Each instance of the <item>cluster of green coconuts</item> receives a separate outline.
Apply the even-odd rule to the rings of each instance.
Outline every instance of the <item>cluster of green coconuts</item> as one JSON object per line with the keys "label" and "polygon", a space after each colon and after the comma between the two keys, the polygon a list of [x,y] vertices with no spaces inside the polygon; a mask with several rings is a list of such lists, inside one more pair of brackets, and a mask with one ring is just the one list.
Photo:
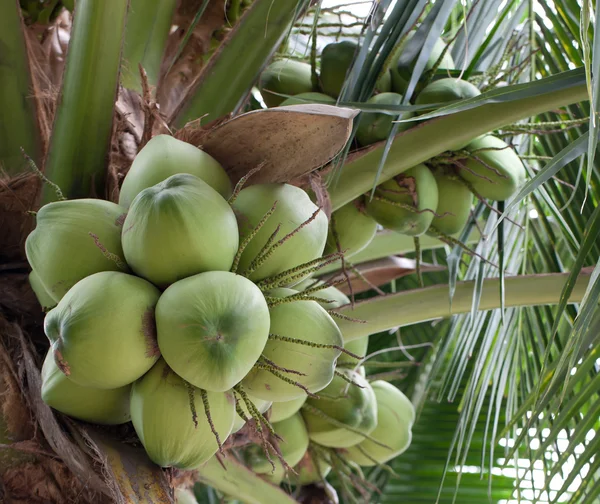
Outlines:
{"label": "cluster of green coconuts", "polygon": [[[469,143],[456,146],[452,155],[438,158],[411,168],[378,186],[373,196],[365,195],[333,213],[339,244],[349,258],[367,246],[375,235],[377,224],[405,235],[417,237],[424,234],[446,237],[459,234],[468,223],[474,198],[502,201],[512,196],[524,181],[526,173],[521,160],[510,145],[494,135],[486,134],[473,139]],[[315,103],[335,105],[343,87],[345,79],[358,48],[354,41],[341,41],[324,46],[321,56],[317,87],[315,88],[310,64],[287,59],[275,61],[262,74],[259,85],[264,102],[270,107]],[[419,115],[454,101],[471,98],[481,94],[478,88],[467,81],[443,76],[428,83],[419,83],[414,104],[423,106]],[[383,73],[377,81],[375,94],[365,103],[382,106],[401,105],[414,64],[406,65],[398,62],[404,43],[396,52],[389,70]],[[362,112],[355,126],[355,140],[358,146],[364,147],[387,139],[394,125],[395,116],[382,113]],[[439,38],[425,67],[424,76],[430,75],[433,70],[453,70],[455,65],[450,54],[444,51],[445,43]],[[414,122],[398,123],[398,133],[413,127]],[[408,119],[413,115],[406,112],[401,119]]]}
{"label": "cluster of green coconuts", "polygon": [[409,400],[395,387],[383,381],[368,383],[358,358],[366,353],[368,338],[345,342],[330,310],[350,302],[336,287],[310,278],[332,244],[328,219],[301,188],[286,184],[260,184],[234,187],[222,166],[206,152],[170,136],[158,135],[140,150],[123,182],[118,204],[98,199],[63,200],[47,204],[38,211],[36,227],[26,240],[26,253],[32,269],[30,282],[46,312],[44,330],[51,344],[42,368],[42,398],[49,406],[69,416],[92,423],[112,425],[131,422],[150,459],[160,466],[192,470],[213,457],[225,442],[249,421],[262,441],[243,450],[249,468],[276,482],[285,478],[301,485],[324,478],[331,467],[331,451],[360,466],[384,463],[408,448],[415,413]]}

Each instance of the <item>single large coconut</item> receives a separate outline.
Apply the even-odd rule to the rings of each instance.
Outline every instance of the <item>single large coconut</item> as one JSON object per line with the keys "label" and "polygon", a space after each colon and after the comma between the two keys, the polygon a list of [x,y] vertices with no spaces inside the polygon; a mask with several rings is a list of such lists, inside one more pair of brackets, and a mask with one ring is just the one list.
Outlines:
{"label": "single large coconut", "polygon": [[112,425],[127,423],[130,419],[130,385],[114,389],[100,389],[80,386],[65,376],[56,364],[51,350],[47,354],[42,367],[41,376],[42,381],[41,394],[42,400],[52,408],[74,418],[93,423]]}
{"label": "single large coconut", "polygon": [[44,321],[44,330],[51,343],[51,351],[60,370],[71,380],[81,386],[110,389],[124,386],[138,379],[152,367],[160,355],[156,340],[154,312],[160,293],[152,284],[140,278],[120,272],[100,272],[85,278],[73,286],[54,309],[47,314]]}
{"label": "single large coconut", "polygon": [[306,399],[306,396],[302,396],[298,398],[290,401],[277,402],[273,402],[270,411],[270,415],[269,420],[272,422],[280,422],[290,417],[300,410]]}
{"label": "single large coconut", "polygon": [[473,198],[473,195],[466,185],[455,173],[442,170],[435,170],[434,175],[438,189],[438,205],[431,225],[436,229],[448,235],[452,235],[461,232],[469,220]]}
{"label": "single large coconut", "polygon": [[411,429],[415,419],[415,411],[410,401],[399,389],[382,380],[371,383],[377,402],[377,427],[369,434],[372,438],[387,446],[381,446],[368,439],[363,440],[358,444],[343,451],[342,454],[347,460],[355,462],[362,466],[371,466],[385,463],[404,452],[410,445],[412,437]]}
{"label": "single large coconut", "polygon": [[258,86],[261,92],[263,99],[268,107],[275,107],[281,104],[287,97],[279,95],[296,95],[313,91],[312,74],[311,65],[303,62],[286,59],[276,61],[270,64],[261,74]]}
{"label": "single large coconut", "polygon": [[199,274],[174,283],[161,296],[156,309],[156,317],[159,348],[168,365],[185,380],[200,388],[213,391],[226,391],[241,381],[260,357],[269,336],[270,318],[267,302],[259,288],[245,277],[229,272],[214,271]]}
{"label": "single large coconut", "polygon": [[[241,242],[242,244],[276,202],[275,210],[262,227],[249,242],[241,255],[237,271],[254,281],[273,276],[318,258],[322,255],[327,237],[328,221],[326,216],[310,199],[304,190],[288,184],[256,184],[243,189],[233,203],[233,207],[237,216]],[[278,232],[272,242],[275,247],[272,252],[266,253],[265,246],[279,226]],[[280,245],[275,244],[308,221],[316,213],[316,217],[288,238]],[[251,264],[258,259],[261,265],[256,267]],[[251,268],[251,273],[244,273]]]}
{"label": "single large coconut", "polygon": [[361,374],[349,369],[338,370],[349,380],[353,381],[356,385],[349,383],[340,376],[335,376],[331,383],[319,393],[319,399],[309,397],[306,402],[307,406],[316,408],[339,424],[347,426],[353,430],[332,423],[328,418],[322,417],[303,406],[302,412],[311,440],[324,446],[339,448],[352,446],[361,442],[374,430],[377,424],[377,405],[375,395],[369,383]]}
{"label": "single large coconut", "polygon": [[331,43],[325,46],[322,52],[321,57],[320,80],[323,91],[336,99],[340,94],[348,71],[354,59],[358,46],[354,41],[342,41],[341,42]]}
{"label": "single large coconut", "polygon": [[227,202],[219,193],[197,177],[187,174],[178,174],[140,192],[133,201],[124,223],[122,237],[124,254],[129,265],[136,274],[145,278],[160,287],[165,287],[181,279],[206,271],[226,271],[230,269],[238,247],[238,231],[235,216]]}
{"label": "single large coconut", "polygon": [[192,145],[168,135],[157,135],[146,144],[136,156],[121,186],[119,197],[119,204],[128,208],[136,196],[143,190],[161,182],[173,175],[186,173],[196,176],[205,182],[225,198],[230,197],[232,190],[231,181],[223,168],[212,156]]}
{"label": "single large coconut", "polygon": [[[278,444],[281,456],[288,465],[292,467],[300,461],[306,452],[308,447],[309,441],[307,430],[301,415],[298,412],[290,417],[279,422],[272,423],[272,427],[276,434],[283,439]],[[272,472],[273,468],[266,455],[262,446],[256,445],[252,445],[246,451],[245,458],[248,465],[255,473],[262,474]],[[277,454],[270,450],[270,457],[276,467],[275,472],[279,466],[283,470],[283,466],[277,457]]]}
{"label": "single large coconut", "polygon": [[[217,452],[218,444],[206,415],[201,390],[188,384],[172,370],[167,365],[161,358],[152,369],[133,385],[131,395],[131,417],[134,428],[150,459],[161,467],[174,467],[185,470],[193,469],[205,462]],[[235,403],[231,392],[205,392],[213,425],[222,444],[226,441],[231,432],[234,421]]]}
{"label": "single large coconut", "polygon": [[418,96],[415,102],[418,105],[439,104],[461,100],[471,98],[481,94],[480,90],[470,82],[455,78],[444,78],[432,82],[424,88]]}
{"label": "single large coconut", "polygon": [[[318,392],[330,383],[334,375],[336,361],[340,354],[340,350],[333,348],[323,348],[277,339],[277,336],[302,340],[310,344],[343,346],[342,336],[334,320],[317,302],[301,300],[278,304],[270,308],[271,322],[270,333],[276,336],[270,338],[263,351],[263,356],[278,366],[277,373],[292,381],[302,385],[312,393]],[[254,396],[265,400],[278,401],[288,401],[305,396],[305,390],[280,378],[266,369],[253,368],[242,382],[245,389]],[[279,289],[274,292],[269,292],[268,296],[287,297],[297,292],[290,289]],[[301,375],[283,371],[281,368],[301,373]]]}
{"label": "single large coconut", "polygon": [[329,254],[334,252],[338,252],[338,245],[340,250],[344,252],[345,258],[349,258],[366,248],[373,239],[377,230],[377,224],[375,220],[366,213],[366,211],[358,207],[356,202],[352,202],[343,206],[332,214],[329,226],[329,230],[327,238],[327,242],[324,253]]}
{"label": "single large coconut", "polygon": [[324,104],[335,105],[336,101],[335,99],[325,94],[316,92],[310,92],[306,93],[301,93],[286,99],[278,106],[286,106],[303,104],[312,103],[317,103]]}
{"label": "single large coconut", "polygon": [[120,206],[107,201],[96,199],[77,199],[79,200],[53,202],[43,206],[36,215],[36,228],[26,239],[26,254],[29,262],[47,293],[58,302],[73,285],[83,278],[101,271],[116,271],[121,269],[125,263],[120,264],[108,255],[113,254],[122,261],[124,256],[121,244],[121,233],[126,211]]}
{"label": "single large coconut", "polygon": [[511,197],[525,181],[526,173],[523,163],[512,147],[500,139],[492,135],[484,135],[471,142],[465,149],[473,156],[462,161],[464,168],[459,168],[459,175],[472,184],[473,188],[484,198],[499,201],[505,200]]}
{"label": "single large coconut", "polygon": [[394,178],[389,180],[378,186],[375,195],[376,197],[367,203],[367,211],[378,223],[387,228],[407,235],[418,236],[426,232],[433,220],[438,203],[438,190],[434,176],[427,166],[419,164]]}
{"label": "single large coconut", "polygon": [[[398,114],[390,114],[371,112],[362,112],[358,124],[356,132],[356,138],[360,145],[365,146],[381,141],[386,140],[391,132]],[[368,99],[366,104],[381,105],[383,109],[387,105],[402,105],[402,95],[395,93],[387,92],[375,95]],[[405,131],[414,125],[410,123],[398,123],[398,132]],[[402,119],[407,119],[413,116],[413,113],[406,112],[402,114]]]}
{"label": "single large coconut", "polygon": [[[246,393],[247,398],[257,409],[261,414],[263,414],[268,411],[272,404],[272,401],[265,401],[261,399],[256,398]],[[232,431],[232,433],[238,432],[246,423],[243,417],[239,415],[236,407],[236,414]],[[245,402],[241,398],[237,398],[237,404],[241,409],[247,419],[251,420],[253,417],[249,411],[247,406]]]}

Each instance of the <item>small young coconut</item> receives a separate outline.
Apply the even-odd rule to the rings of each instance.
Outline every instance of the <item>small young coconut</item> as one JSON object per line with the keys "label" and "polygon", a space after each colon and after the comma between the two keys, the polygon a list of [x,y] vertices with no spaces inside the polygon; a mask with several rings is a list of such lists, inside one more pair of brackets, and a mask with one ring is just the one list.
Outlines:
{"label": "small young coconut", "polygon": [[474,190],[478,192],[483,198],[499,201],[505,200],[512,196],[525,181],[526,173],[523,163],[512,147],[500,139],[492,135],[484,135],[471,142],[465,149],[471,153],[471,157],[463,161],[464,168],[459,168],[459,175],[471,184]]}
{"label": "small young coconut", "polygon": [[133,201],[124,223],[122,236],[123,250],[128,264],[134,272],[162,288],[184,278],[206,271],[226,271],[230,269],[238,247],[238,231],[235,215],[225,199],[205,182],[190,174],[176,174],[158,184],[141,191]]}
{"label": "small young coconut", "polygon": [[83,278],[101,271],[116,271],[125,266],[109,256],[109,253],[122,260],[124,256],[121,245],[121,232],[126,210],[120,206],[110,202],[98,199],[80,199],[54,202],[43,206],[36,215],[36,227],[27,238],[25,247],[28,261],[47,293],[58,302],[73,285]]}
{"label": "small young coconut", "polygon": [[270,411],[270,415],[269,420],[274,423],[275,422],[280,422],[290,417],[300,410],[306,399],[306,396],[302,396],[298,398],[290,401],[277,402],[273,402]]}
{"label": "small young coconut", "polygon": [[46,290],[40,279],[36,272],[32,270],[29,275],[29,282],[32,289],[41,307],[45,310],[54,307],[57,303],[54,299]]}
{"label": "small young coconut", "polygon": [[55,363],[53,354],[49,350],[44,361],[41,373],[42,384],[41,391],[42,400],[52,408],[74,418],[93,423],[111,425],[123,424],[130,420],[130,385],[114,389],[100,389],[80,386],[65,376]]}
{"label": "small young coconut", "polygon": [[143,190],[161,182],[175,174],[186,173],[196,176],[205,182],[225,198],[230,198],[232,187],[229,177],[221,165],[211,156],[207,153],[190,144],[177,139],[169,135],[157,135],[146,144],[136,156],[121,186],[119,197],[119,205],[128,208],[136,196]]}
{"label": "small young coconut", "polygon": [[[328,221],[326,215],[311,201],[306,192],[299,188],[288,184],[257,184],[242,189],[232,205],[238,220],[241,244],[252,232],[276,202],[275,209],[258,232],[254,235],[241,254],[237,271],[255,282],[291,269],[318,258],[322,255],[327,237]],[[275,248],[268,254],[263,249],[279,226],[279,231],[271,243]],[[277,242],[296,230],[298,230],[278,246]],[[257,267],[252,265],[259,255],[263,258]],[[245,273],[250,268],[252,273]],[[313,220],[307,222],[314,216]]]}
{"label": "small young coconut", "polygon": [[287,59],[276,61],[270,64],[261,74],[258,86],[264,101],[268,107],[275,107],[281,104],[287,97],[279,95],[296,95],[313,91],[312,74],[311,65],[307,63]]}
{"label": "small young coconut", "polygon": [[463,230],[469,219],[473,199],[473,195],[464,182],[455,173],[442,170],[435,170],[434,175],[438,189],[438,205],[431,225],[436,229],[448,235],[452,235],[458,233]]}
{"label": "small young coconut", "polygon": [[[151,370],[132,386],[131,399],[131,417],[134,428],[150,459],[161,467],[174,467],[184,470],[194,469],[212,457],[219,448],[216,436],[212,431],[213,426],[222,444],[226,441],[233,427],[235,412],[235,402],[231,392],[206,392],[188,384],[172,370],[167,365],[164,359],[160,359]],[[205,410],[205,403],[210,411],[210,423]]]}
{"label": "small young coconut", "polygon": [[357,201],[348,203],[336,211],[332,213],[329,228],[326,245],[324,253],[327,254],[338,252],[338,241],[341,250],[344,254],[344,258],[349,258],[366,248],[373,239],[377,230],[377,222],[359,207],[361,203]]}
{"label": "small young coconut", "polygon": [[325,94],[316,92],[310,92],[306,93],[301,93],[286,99],[278,106],[286,106],[303,104],[312,103],[317,103],[324,104],[335,105],[336,101],[335,99]]}
{"label": "small young coconut", "polygon": [[288,478],[293,485],[302,486],[321,482],[328,475],[331,470],[331,465],[321,458],[316,458],[316,460],[312,457],[310,451],[307,451],[298,464],[296,464],[293,468],[296,474],[288,474]]}
{"label": "small young coconut", "polygon": [[[369,336],[366,336],[344,343],[344,348],[348,351],[354,354],[362,357],[366,356],[369,342]],[[360,361],[344,353],[343,352],[338,360],[338,367],[344,367],[354,369]],[[362,367],[358,369],[365,370]]]}
{"label": "small young coconut", "polygon": [[321,61],[320,78],[321,86],[324,92],[332,97],[337,98],[341,92],[348,70],[353,62],[358,45],[352,41],[340,41],[342,42],[331,43],[325,46],[321,55]]}
{"label": "small young coconut", "polygon": [[[241,383],[245,389],[254,396],[265,400],[278,401],[290,401],[306,395],[305,391],[295,383],[314,393],[326,387],[333,379],[336,361],[341,351],[333,346],[339,347],[343,345],[343,339],[339,329],[332,317],[315,301],[307,300],[298,300],[274,305],[270,308],[271,324],[270,330],[271,334],[262,355],[278,367],[269,372],[267,361],[251,370]],[[283,298],[298,293],[291,289],[278,289],[267,293],[268,296]],[[301,344],[302,340],[309,344]]]}
{"label": "small young coconut", "polygon": [[[324,446],[339,448],[349,447],[359,443],[374,430],[377,424],[377,405],[375,395],[369,383],[361,374],[349,369],[339,369],[346,379],[355,382],[351,384],[340,376],[336,375],[330,384],[319,393],[319,398],[308,398],[301,411],[308,429],[310,439],[315,442]],[[347,426],[352,430],[333,423],[310,409],[311,407],[319,410],[337,423]]]}
{"label": "small young coconut", "polygon": [[85,278],[73,286],[54,309],[47,313],[44,322],[44,330],[51,343],[51,351],[60,370],[71,380],[81,386],[108,389],[122,387],[138,379],[152,367],[160,355],[156,340],[154,312],[160,293],[152,284],[140,278],[120,272],[100,272]]}
{"label": "small young coconut", "polygon": [[398,389],[385,381],[379,380],[371,384],[377,400],[377,427],[369,434],[372,438],[386,446],[381,446],[368,439],[363,440],[358,444],[343,451],[341,453],[347,460],[357,463],[362,466],[371,466],[385,463],[404,452],[410,445],[412,437],[411,429],[415,419],[415,411],[409,399]]}
{"label": "small young coconut", "polygon": [[269,336],[270,318],[268,305],[260,289],[248,279],[234,273],[221,271],[212,271],[203,273],[178,281],[166,289],[159,299],[156,309],[156,318],[159,348],[168,365],[184,379],[199,388],[214,391],[226,391],[241,381],[260,357]]}
{"label": "small young coconut", "polygon": [[[405,93],[416,63],[417,57],[412,60],[408,65],[404,64],[400,67],[399,60],[405,46],[413,35],[411,33],[394,51],[396,55],[391,66],[392,86],[393,91],[399,93]],[[438,38],[433,47],[424,69],[424,73],[432,70],[442,54],[446,46],[445,42],[442,38]],[[447,70],[455,68],[455,63],[449,50],[444,53],[437,70]],[[421,87],[418,83],[417,90]]]}
{"label": "small young coconut", "polygon": [[[272,401],[265,401],[261,399],[256,398],[248,394],[246,394],[247,397],[258,410],[262,414],[268,411],[272,404]],[[243,417],[238,414],[236,409],[236,414],[232,431],[232,433],[238,432],[246,423]],[[245,416],[249,420],[253,418],[247,407],[245,403],[241,398],[237,398],[237,403],[242,410]],[[274,420],[268,419],[272,422]]]}
{"label": "small young coconut", "polygon": [[434,217],[434,213],[438,205],[438,190],[435,179],[429,168],[420,163],[394,178],[389,180],[378,186],[374,198],[367,202],[366,210],[378,223],[387,228],[406,235],[419,236],[427,231]]}
{"label": "small young coconut", "polygon": [[417,105],[438,104],[471,98],[481,94],[480,90],[475,86],[469,82],[455,78],[444,78],[432,82],[424,88],[418,96],[415,102]]}
{"label": "small young coconut", "polygon": [[[307,451],[309,441],[308,434],[304,422],[300,413],[296,413],[283,421],[272,423],[272,427],[276,434],[283,439],[278,442],[281,458],[291,467],[298,464]],[[258,474],[262,474],[272,472],[273,468],[264,451],[263,447],[258,445],[252,445],[246,450],[245,457],[247,464],[252,470]],[[283,466],[277,457],[277,454],[270,450],[270,457],[276,467],[275,472],[278,466],[283,469]]]}
{"label": "small young coconut", "polygon": [[[393,121],[397,120],[397,115],[391,115],[383,113],[367,112],[362,112],[358,124],[356,132],[356,138],[361,146],[366,146],[387,139],[394,125]],[[375,95],[368,99],[366,103],[369,104],[386,106],[387,105],[401,105],[403,97],[400,94],[387,92]],[[398,132],[405,131],[413,126],[411,123],[399,123]],[[413,116],[411,112],[406,112],[402,115],[402,119],[407,119]]]}

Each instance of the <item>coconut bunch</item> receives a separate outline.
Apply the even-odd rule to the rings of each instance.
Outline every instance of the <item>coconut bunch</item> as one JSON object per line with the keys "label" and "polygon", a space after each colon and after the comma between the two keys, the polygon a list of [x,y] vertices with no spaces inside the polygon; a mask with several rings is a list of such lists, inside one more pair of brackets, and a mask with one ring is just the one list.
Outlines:
{"label": "coconut bunch", "polygon": [[[288,466],[278,446],[277,424],[297,412],[307,398],[314,398],[343,372],[336,369],[339,355],[356,360],[359,356],[343,348],[344,340],[331,311],[349,300],[331,284],[309,280],[319,268],[340,258],[340,252],[323,255],[328,239],[328,219],[302,189],[286,184],[261,184],[245,186],[246,176],[233,188],[226,171],[214,158],[196,147],[164,134],[152,138],[136,157],[123,182],[118,203],[95,199],[61,200],[43,206],[37,214],[36,227],[26,240],[26,253],[32,269],[30,282],[47,312],[43,326],[51,346],[44,363],[42,397],[53,409],[91,423],[115,425],[131,421],[150,458],[161,467],[195,468],[217,453],[230,436],[250,423],[267,458],[272,451],[284,467]],[[270,407],[276,412],[270,422],[264,414]]]}
{"label": "coconut bunch", "polygon": [[[413,167],[401,174],[379,185],[373,195],[366,195],[333,212],[326,251],[345,251],[345,257],[350,258],[368,245],[375,235],[378,225],[402,234],[417,237],[426,233],[453,243],[469,220],[474,199],[500,201],[510,198],[525,181],[525,170],[522,162],[512,147],[493,135],[487,134],[457,146],[444,155]],[[322,51],[317,79],[313,78],[310,64],[296,61],[280,60],[273,63],[263,72],[259,85],[264,101],[269,107],[313,103],[335,104],[342,91],[347,74],[358,50],[358,45],[350,40],[328,44]],[[455,65],[441,37],[434,46],[419,83],[414,104],[422,106],[421,114],[432,111],[449,103],[478,96],[481,91],[469,81],[436,75],[437,70],[455,70]],[[395,50],[388,69],[382,73],[376,84],[374,94],[365,102],[372,105],[393,106],[401,105],[415,62],[403,61],[403,51],[408,39]],[[394,125],[395,115],[363,111],[355,127],[355,140],[358,146],[365,147],[387,139]],[[411,127],[412,121],[396,124],[399,133]],[[413,113],[403,113],[402,120],[412,117]]]}

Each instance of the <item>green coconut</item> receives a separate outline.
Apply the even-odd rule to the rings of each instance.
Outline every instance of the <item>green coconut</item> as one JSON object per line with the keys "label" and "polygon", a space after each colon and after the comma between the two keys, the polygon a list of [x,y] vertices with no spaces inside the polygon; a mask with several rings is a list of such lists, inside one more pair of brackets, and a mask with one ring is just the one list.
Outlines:
{"label": "green coconut", "polygon": [[[344,348],[348,351],[354,354],[362,357],[366,356],[369,342],[369,336],[366,336],[344,343]],[[344,353],[343,352],[338,360],[338,366],[354,369],[358,365],[360,361]],[[360,369],[364,371],[364,368],[358,368]]]}
{"label": "green coconut", "polygon": [[321,55],[320,80],[322,90],[327,94],[335,98],[340,95],[347,73],[354,59],[358,46],[354,41],[342,41],[341,42],[331,43],[325,46]]}
{"label": "green coconut", "polygon": [[[254,281],[258,281],[291,269],[318,258],[322,255],[327,237],[328,221],[326,215],[311,201],[306,192],[299,188],[288,184],[257,184],[242,189],[232,205],[238,220],[241,244],[252,233],[254,229],[277,201],[275,210],[262,227],[250,241],[241,255],[237,271]],[[316,217],[283,243],[275,248],[262,263],[249,274],[244,273],[261,252],[275,231],[280,227],[273,243],[282,239],[304,224],[317,211]]]}
{"label": "green coconut", "polygon": [[418,96],[415,102],[418,105],[438,104],[471,98],[481,94],[480,90],[475,86],[469,82],[455,78],[445,78],[431,82],[425,87]]}
{"label": "green coconut", "polygon": [[[289,380],[300,384],[313,393],[325,388],[333,379],[336,362],[341,350],[334,348],[320,348],[282,340],[271,337],[263,351],[263,356],[282,368],[302,373],[301,375],[277,371]],[[278,304],[270,307],[271,324],[270,331],[273,335],[300,340],[321,345],[343,346],[342,334],[332,317],[315,301],[300,300]],[[254,396],[265,400],[278,401],[290,401],[306,395],[303,389],[278,377],[266,369],[253,368],[242,382],[244,388]],[[297,293],[291,289],[278,289],[267,294],[273,297],[286,297]]]}
{"label": "green coconut", "polygon": [[[387,228],[406,235],[419,236],[427,231],[434,217],[434,212],[438,205],[438,191],[435,179],[429,168],[420,163],[394,178],[389,180],[378,186],[374,198],[366,204],[367,211],[378,223]],[[383,198],[390,201],[383,201],[376,198]]]}
{"label": "green coconut", "polygon": [[339,448],[349,447],[359,443],[374,430],[377,424],[377,405],[375,395],[369,383],[362,375],[349,369],[340,368],[339,371],[348,379],[352,381],[358,385],[350,384],[340,376],[336,375],[330,384],[319,393],[319,399],[310,397],[305,401],[308,406],[316,408],[339,424],[349,427],[350,429],[333,424],[330,420],[312,412],[304,406],[302,412],[311,440],[324,446]]}
{"label": "green coconut", "polygon": [[[394,59],[391,67],[392,85],[392,91],[399,93],[405,93],[416,63],[416,58],[408,65],[404,65],[400,66],[398,61],[401,55],[403,49],[412,36],[412,34],[404,40],[396,50]],[[427,72],[433,69],[445,48],[446,44],[442,38],[438,38],[432,50],[424,68],[423,73]],[[450,51],[446,51],[438,67],[438,70],[450,70],[455,68],[455,64],[451,55]]]}
{"label": "green coconut", "polygon": [[338,251],[338,244],[340,250],[344,252],[344,257],[349,258],[366,248],[373,239],[377,230],[377,222],[363,210],[359,209],[356,202],[350,202],[332,213],[324,254],[330,254]]}
{"label": "green coconut", "polygon": [[[164,359],[160,359],[152,369],[133,385],[131,395],[131,417],[134,428],[150,459],[161,467],[174,467],[184,470],[194,469],[212,457],[218,451],[218,443],[206,416],[201,390],[188,384],[172,370],[167,365]],[[226,441],[232,430],[235,414],[235,403],[232,393],[214,392],[207,391],[205,395],[209,408],[212,423],[222,444]]]}
{"label": "green coconut", "polygon": [[412,437],[411,429],[415,419],[414,407],[408,398],[399,390],[387,382],[381,380],[371,383],[377,402],[377,427],[369,434],[372,438],[387,446],[381,446],[368,439],[363,440],[358,444],[345,450],[341,454],[349,461],[355,462],[362,466],[371,466],[385,463],[404,452],[410,445]]}
{"label": "green coconut", "polygon": [[32,289],[41,307],[45,310],[54,307],[57,303],[54,299],[46,290],[40,279],[36,272],[32,270],[29,275],[29,282]]}
{"label": "green coconut", "polygon": [[234,213],[225,199],[205,182],[190,174],[177,174],[139,193],[132,203],[124,224],[122,238],[124,255],[133,272],[160,287],[165,287],[181,279],[206,271],[229,271],[238,248],[238,230]]}
{"label": "green coconut", "polygon": [[[249,394],[246,394],[247,398],[251,401],[258,410],[262,414],[266,413],[272,405],[272,401],[266,401],[254,397]],[[243,417],[237,414],[237,407],[236,410],[236,414],[232,431],[232,433],[238,432],[246,423]],[[236,401],[242,410],[246,418],[253,419],[244,401],[240,398]]]}
{"label": "green coconut", "polygon": [[47,293],[58,302],[75,283],[88,276],[101,271],[116,271],[122,268],[118,262],[107,256],[102,249],[122,259],[121,232],[126,210],[120,206],[110,202],[98,199],[79,199],[54,202],[43,206],[36,215],[36,227],[27,238],[25,247],[28,261]]}
{"label": "green coconut", "polygon": [[[383,113],[367,112],[362,112],[358,124],[356,132],[356,138],[360,145],[365,146],[387,139],[394,126],[393,121],[397,120],[397,115],[391,115]],[[400,94],[388,92],[375,95],[368,99],[366,103],[369,104],[386,106],[389,105],[401,105],[403,97]],[[412,127],[412,123],[398,123],[398,132],[404,131]],[[402,115],[402,119],[407,119],[413,116],[411,112],[407,112]]]}
{"label": "green coconut", "polygon": [[146,144],[136,156],[121,186],[119,197],[119,204],[128,208],[136,196],[143,190],[161,182],[173,175],[186,173],[196,176],[205,182],[225,198],[229,198],[232,191],[231,181],[223,168],[213,157],[194,146],[168,135],[157,135]]}
{"label": "green coconut", "polygon": [[474,140],[465,148],[474,156],[463,161],[464,168],[459,168],[459,175],[471,184],[474,189],[484,198],[498,201],[502,201],[511,197],[525,181],[526,173],[523,163],[512,147],[500,139],[492,135],[485,135]]}
{"label": "green coconut", "polygon": [[42,400],[51,407],[62,413],[81,420],[98,424],[116,425],[125,423],[130,420],[130,397],[131,385],[113,389],[100,389],[80,386],[65,376],[56,364],[52,352],[48,352],[44,361],[41,373],[42,384],[41,389]]}
{"label": "green coconut", "polygon": [[183,378],[197,387],[213,391],[226,391],[241,381],[260,357],[269,336],[270,318],[267,302],[259,288],[249,280],[232,272],[214,271],[199,274],[174,283],[162,293],[156,308],[156,317],[159,348],[168,365]]}
{"label": "green coconut", "polygon": [[[309,442],[308,434],[304,422],[300,413],[296,413],[288,418],[279,422],[271,423],[276,434],[282,438],[278,443],[280,454],[284,461],[291,467],[299,463],[307,450]],[[245,457],[247,465],[258,474],[264,474],[274,470],[264,451],[263,447],[258,445],[252,445],[246,450]],[[283,469],[283,466],[277,457],[277,454],[270,450],[270,457],[276,467],[275,472],[278,466]]]}
{"label": "green coconut", "polygon": [[275,107],[281,104],[287,97],[279,95],[288,95],[292,96],[313,91],[311,64],[287,59],[276,61],[270,64],[261,74],[258,86],[264,101],[268,107]]}
{"label": "green coconut", "polygon": [[392,78],[391,73],[388,69],[380,75],[376,83],[375,88],[377,92],[382,93],[392,92]]}
{"label": "green coconut", "polygon": [[312,103],[317,103],[324,104],[335,105],[336,101],[335,99],[325,94],[316,92],[310,92],[306,93],[301,93],[297,95],[291,97],[284,100],[279,106],[286,106],[303,104]]}
{"label": "green coconut", "polygon": [[272,422],[279,422],[284,420],[290,417],[300,410],[306,399],[306,396],[301,396],[294,400],[288,401],[273,402],[271,406],[269,420]]}
{"label": "green coconut", "polygon": [[75,383],[82,386],[109,389],[121,387],[131,383],[139,378],[151,368],[160,355],[156,340],[154,312],[160,293],[152,284],[140,278],[120,272],[100,272],[85,278],[76,284],[46,316],[44,322],[44,330],[51,343],[51,348],[57,365],[64,374]]}
{"label": "green coconut", "polygon": [[434,173],[438,190],[438,205],[431,225],[440,231],[448,235],[452,235],[458,233],[463,230],[469,220],[473,196],[471,192],[461,179],[456,174],[447,172],[443,170],[437,170]]}

